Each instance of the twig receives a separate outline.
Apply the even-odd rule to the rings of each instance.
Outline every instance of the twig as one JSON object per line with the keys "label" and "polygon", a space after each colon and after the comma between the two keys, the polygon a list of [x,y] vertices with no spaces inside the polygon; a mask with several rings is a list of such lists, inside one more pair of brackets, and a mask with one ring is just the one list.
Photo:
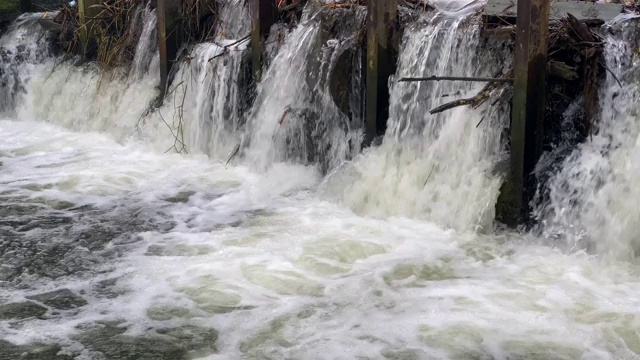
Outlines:
{"label": "twig", "polygon": [[288,113],[289,113],[291,109],[288,105],[284,110],[282,115],[278,122],[279,125],[282,125]]}
{"label": "twig", "polygon": [[515,80],[512,78],[495,78],[473,77],[466,77],[444,76],[431,76],[429,77],[406,77],[402,78],[397,82],[408,82],[431,81],[440,81],[445,80],[458,81],[481,82],[512,82]]}
{"label": "twig", "polygon": [[239,153],[240,145],[240,143],[238,143],[234,149],[232,153],[228,159],[225,164],[226,167],[230,161]]}
{"label": "twig", "polygon": [[426,186],[426,185],[430,178],[433,173],[435,166],[434,164],[431,169],[429,174],[428,175],[428,176],[423,185],[423,187]]}
{"label": "twig", "polygon": [[228,53],[227,50],[232,46],[234,46],[240,44],[240,43],[249,39],[251,35],[250,34],[230,44],[223,46],[223,51],[220,53],[208,59],[207,62],[211,62],[211,61]]}
{"label": "twig", "polygon": [[604,62],[605,61],[600,60],[600,64],[610,73],[617,82],[621,89],[623,86],[621,82],[614,72],[608,67],[606,65]]}

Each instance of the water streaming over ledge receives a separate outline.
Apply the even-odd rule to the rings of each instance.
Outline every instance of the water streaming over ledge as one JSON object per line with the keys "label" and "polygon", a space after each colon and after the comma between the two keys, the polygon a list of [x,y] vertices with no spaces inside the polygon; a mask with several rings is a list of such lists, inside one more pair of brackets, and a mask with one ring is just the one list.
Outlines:
{"label": "water streaming over ledge", "polygon": [[[359,49],[347,26],[327,26],[327,19],[357,26],[363,14],[306,9],[302,22],[278,40],[254,101],[246,104],[242,87],[245,43],[227,46],[246,35],[247,24],[233,21],[246,11],[241,1],[230,1],[225,13],[230,21],[212,42],[196,45],[178,66],[169,101],[153,110],[158,81],[153,10],[139,8],[141,33],[133,68],[104,72],[90,65],[77,66],[52,56],[32,15],[0,39],[2,90],[0,132],[0,355],[26,353],[35,342],[54,344],[77,359],[98,359],[98,353],[152,359],[597,359],[636,359],[640,353],[638,268],[635,261],[617,262],[618,255],[635,244],[635,205],[622,200],[633,197],[636,171],[635,64],[628,50],[635,43],[636,21],[624,20],[608,29],[607,62],[623,83],[621,90],[611,77],[603,87],[601,132],[574,153],[551,182],[551,202],[540,207],[547,238],[560,233],[579,245],[575,251],[548,245],[537,236],[491,233],[492,210],[502,175],[494,168],[505,156],[501,133],[507,124],[507,104],[498,96],[477,109],[460,108],[432,117],[427,111],[451,98],[475,94],[480,85],[452,83],[392,84],[389,134],[380,145],[360,155],[361,124],[359,77],[341,85],[351,96],[342,104],[336,102],[332,72],[350,62],[347,73],[359,74]],[[448,10],[422,16],[405,29],[397,77],[442,74],[493,76],[509,67],[505,45],[488,42],[479,35],[480,22],[473,6],[460,11]],[[75,297],[60,305],[38,294],[67,288]],[[7,305],[37,316],[18,320],[7,317]],[[238,143],[243,154],[226,166],[220,163]],[[586,238],[595,245],[592,254],[582,250]],[[190,154],[163,153],[183,146]]]}
{"label": "water streaming over ledge", "polygon": [[549,202],[538,207],[537,213],[543,223],[545,235],[566,244],[569,248],[589,248],[598,253],[629,260],[634,259],[640,250],[640,210],[631,199],[635,199],[640,190],[637,185],[640,178],[638,155],[640,128],[638,121],[638,109],[635,103],[640,93],[637,82],[639,67],[638,59],[631,49],[636,47],[639,39],[637,34],[638,20],[630,17],[621,17],[605,27],[606,41],[605,59],[607,67],[611,70],[600,92],[601,119],[598,131],[568,157],[557,174],[551,179],[549,187]]}
{"label": "water streaming over ledge", "polygon": [[[387,133],[382,145],[366,152],[354,162],[339,170],[336,179],[328,179],[330,192],[338,192],[342,202],[361,214],[385,217],[396,215],[423,218],[460,230],[491,229],[495,204],[501,182],[501,174],[493,172],[494,164],[503,159],[505,145],[500,135],[508,124],[508,97],[496,96],[477,109],[463,107],[431,116],[429,110],[459,97],[471,97],[481,89],[483,84],[444,82],[395,83],[391,87],[390,116]],[[481,22],[479,17],[469,15],[478,9],[471,6],[466,14],[434,13],[420,19],[405,30],[396,77],[415,77],[445,74],[474,77],[499,75],[510,66],[506,45],[483,42],[480,34]]]}

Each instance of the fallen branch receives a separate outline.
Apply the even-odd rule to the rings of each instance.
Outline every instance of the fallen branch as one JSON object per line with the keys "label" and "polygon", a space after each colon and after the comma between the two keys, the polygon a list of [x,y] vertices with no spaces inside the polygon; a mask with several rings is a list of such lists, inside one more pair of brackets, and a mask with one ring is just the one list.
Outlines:
{"label": "fallen branch", "polygon": [[[430,114],[435,114],[457,107],[461,106],[470,105],[474,107],[478,107],[488,99],[490,98],[492,93],[502,87],[506,81],[501,82],[491,82],[484,87],[476,96],[469,98],[463,99],[459,99],[442,105],[430,110]],[[508,79],[513,74],[513,70],[508,70],[510,71],[506,74]]]}
{"label": "fallen branch", "polygon": [[289,106],[287,106],[284,110],[282,115],[278,122],[279,125],[282,125],[287,115],[290,111],[291,110]]}
{"label": "fallen branch", "polygon": [[240,147],[240,143],[238,143],[235,147],[230,156],[225,164],[225,166],[239,153]]}
{"label": "fallen branch", "polygon": [[623,86],[620,80],[612,70],[608,67],[606,65],[604,61],[600,60],[600,64],[604,67],[606,71],[608,71],[617,82],[621,89]]}
{"label": "fallen branch", "polygon": [[432,81],[441,81],[445,80],[454,81],[484,82],[495,83],[501,83],[506,82],[511,83],[515,80],[512,78],[495,78],[473,77],[466,77],[444,76],[432,76],[428,77],[408,77],[402,78],[397,82],[409,82]]}
{"label": "fallen branch", "polygon": [[579,22],[576,17],[569,13],[567,13],[567,22],[569,26],[574,33],[582,42],[589,43],[593,43],[598,42],[596,37],[589,29],[586,24]]}
{"label": "fallen branch", "polygon": [[250,39],[251,34],[248,35],[230,44],[226,45],[221,48],[223,48],[222,52],[208,59],[207,62],[211,62],[211,61],[224,55],[228,53],[228,49],[233,46],[239,45],[241,43],[249,39]]}

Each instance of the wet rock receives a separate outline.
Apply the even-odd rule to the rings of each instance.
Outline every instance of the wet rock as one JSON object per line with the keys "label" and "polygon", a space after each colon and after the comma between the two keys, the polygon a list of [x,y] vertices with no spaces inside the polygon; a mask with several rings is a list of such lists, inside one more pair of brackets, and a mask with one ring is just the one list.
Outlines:
{"label": "wet rock", "polygon": [[51,204],[52,207],[57,210],[64,210],[72,208],[76,205],[75,204],[71,202],[67,201],[56,201]]}
{"label": "wet rock", "polygon": [[[0,204],[0,280],[5,281],[8,286],[25,286],[40,278],[56,279],[67,276],[79,277],[89,275],[98,270],[100,265],[125,253],[141,239],[137,234],[148,231],[166,232],[175,226],[169,215],[162,213],[151,207],[132,206],[126,203],[110,207],[104,206],[99,208],[88,206],[72,208],[64,212],[56,211],[49,206],[56,200],[49,200],[45,203],[30,203],[30,201],[44,201],[40,199],[21,199],[13,195]],[[60,202],[62,207],[72,206],[71,203]]]}
{"label": "wet rock", "polygon": [[80,335],[76,336],[75,338],[82,343],[90,343],[94,339],[104,339],[113,337],[122,334],[127,331],[127,327],[123,321],[100,321],[100,322],[77,325],[77,329],[81,331]]}
{"label": "wet rock", "polygon": [[33,215],[37,213],[40,207],[35,205],[26,205],[8,204],[0,205],[0,218],[3,218],[11,216],[16,216]]}
{"label": "wet rock", "polygon": [[40,344],[16,345],[4,340],[0,340],[0,360],[73,360],[72,356],[60,353],[62,348],[56,344]]}
{"label": "wet rock", "polygon": [[180,192],[174,196],[166,198],[163,200],[165,201],[173,203],[186,203],[188,202],[190,197],[196,193],[193,191],[184,191]]}
{"label": "wet rock", "polygon": [[160,337],[139,337],[122,335],[118,335],[108,339],[98,339],[86,345],[95,351],[102,353],[107,359],[130,360],[177,360],[188,359],[188,354],[185,349],[172,342]]}
{"label": "wet rock", "polygon": [[16,268],[10,266],[5,264],[1,264],[3,265],[0,265],[0,281],[6,281],[14,277],[17,273],[18,272]]}
{"label": "wet rock", "polygon": [[176,318],[190,318],[194,316],[188,308],[166,305],[154,305],[147,310],[147,315],[150,319],[158,321],[163,321],[170,320]]}
{"label": "wet rock", "polygon": [[127,328],[122,322],[101,322],[103,323],[83,324],[78,327],[80,334],[73,338],[90,350],[101,353],[106,359],[129,360],[180,360],[209,355],[217,351],[215,344],[218,338],[218,332],[214,329],[188,325],[172,328],[165,328],[150,330],[146,334],[135,336],[125,334]]}
{"label": "wet rock", "polygon": [[11,303],[4,305],[0,306],[0,320],[17,320],[24,319],[32,317],[40,317],[47,312],[47,308],[46,308],[31,301],[24,301],[26,302]]}
{"label": "wet rock", "polygon": [[186,349],[180,346],[173,339],[160,336],[136,336],[122,335],[128,329],[116,323],[104,323],[98,324],[90,325],[88,330],[75,337],[78,341],[90,350],[101,353],[106,359],[129,360],[177,360],[188,359],[188,354]]}
{"label": "wet rock", "polygon": [[214,249],[207,245],[188,246],[180,244],[174,245],[163,246],[154,244],[149,246],[145,255],[148,256],[196,256],[205,255],[211,253]]}
{"label": "wet rock", "polygon": [[38,217],[28,220],[28,222],[21,226],[16,229],[20,232],[26,232],[35,229],[55,229],[72,222],[72,219],[68,217],[64,217],[60,216],[56,217],[46,216],[48,217]]}
{"label": "wet rock", "polygon": [[188,351],[191,356],[205,356],[217,352],[215,344],[218,338],[218,331],[211,328],[206,328],[188,325],[176,328],[157,329],[156,333],[170,337],[180,346]]}
{"label": "wet rock", "polygon": [[68,310],[80,307],[87,305],[87,301],[82,297],[74,293],[68,289],[61,289],[55,291],[31,296],[27,296],[27,299],[39,301],[40,302],[55,309],[62,310]]}
{"label": "wet rock", "polygon": [[386,359],[391,360],[417,360],[425,358],[425,353],[421,351],[415,350],[406,349],[402,350],[396,350],[386,349],[381,351],[381,355]]}
{"label": "wet rock", "polygon": [[97,296],[106,298],[110,299],[115,298],[126,293],[127,290],[118,286],[117,282],[119,278],[111,278],[113,279],[108,279],[100,281],[94,286],[93,290]]}
{"label": "wet rock", "polygon": [[79,234],[78,239],[83,246],[90,250],[101,250],[107,244],[117,236],[116,232],[103,226],[99,225],[94,225],[87,229],[86,229]]}

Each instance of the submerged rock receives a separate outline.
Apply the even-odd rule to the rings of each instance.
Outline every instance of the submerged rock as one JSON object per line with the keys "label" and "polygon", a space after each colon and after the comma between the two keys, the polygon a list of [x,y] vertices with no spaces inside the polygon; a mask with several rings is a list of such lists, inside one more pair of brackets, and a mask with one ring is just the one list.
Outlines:
{"label": "submerged rock", "polygon": [[130,360],[186,360],[194,357],[205,356],[216,352],[215,343],[218,337],[218,332],[214,329],[188,325],[174,328],[166,328],[149,331],[141,335],[124,335],[128,328],[117,322],[106,322],[104,323],[92,324],[78,327],[83,332],[74,338],[90,350],[101,353],[107,359]]}
{"label": "submerged rock", "polygon": [[182,327],[161,329],[156,330],[157,333],[171,337],[179,345],[184,348],[193,356],[205,356],[217,352],[215,344],[218,338],[218,331],[211,328],[206,328],[188,325]]}
{"label": "submerged rock", "polygon": [[0,340],[0,360],[73,360],[72,356],[60,353],[61,349],[60,345],[54,344],[40,344],[16,345],[4,340]]}
{"label": "submerged rock", "polygon": [[119,278],[112,278],[100,281],[95,284],[92,290],[96,296],[111,299],[127,293],[129,290],[121,286],[119,286],[118,281]]}
{"label": "submerged rock", "polygon": [[188,202],[190,197],[196,193],[193,191],[183,191],[178,193],[174,196],[166,198],[164,200],[171,203],[186,203]]}
{"label": "submerged rock", "polygon": [[82,297],[74,293],[68,289],[61,289],[55,291],[31,296],[27,296],[27,299],[34,300],[38,301],[46,305],[59,310],[68,310],[80,307],[87,305],[87,301]]}
{"label": "submerged rock", "polygon": [[90,342],[84,345],[95,351],[102,353],[107,359],[130,360],[184,360],[188,359],[187,352],[184,348],[173,342],[160,337],[142,337],[122,335],[118,335],[108,338],[100,338],[94,339]]}
{"label": "submerged rock", "polygon": [[11,303],[4,305],[0,305],[0,320],[19,320],[28,318],[33,317],[40,317],[47,312],[47,308],[46,308],[31,301],[26,301],[24,302]]}

